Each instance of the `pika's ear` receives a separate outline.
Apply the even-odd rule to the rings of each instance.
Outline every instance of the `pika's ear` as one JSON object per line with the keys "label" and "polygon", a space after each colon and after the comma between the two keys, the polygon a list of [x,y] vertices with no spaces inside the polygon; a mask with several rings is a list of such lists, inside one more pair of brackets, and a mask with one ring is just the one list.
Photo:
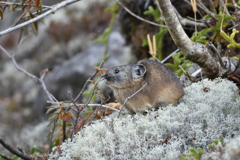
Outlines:
{"label": "pika's ear", "polygon": [[146,67],[144,65],[140,64],[135,64],[137,65],[133,65],[132,70],[132,75],[133,79],[138,79],[144,76],[146,72]]}

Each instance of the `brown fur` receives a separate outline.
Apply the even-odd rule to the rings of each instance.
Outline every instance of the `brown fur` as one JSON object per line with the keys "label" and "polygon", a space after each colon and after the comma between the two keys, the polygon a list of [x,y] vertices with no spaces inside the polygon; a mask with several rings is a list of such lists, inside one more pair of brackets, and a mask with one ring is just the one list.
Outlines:
{"label": "brown fur", "polygon": [[177,77],[174,72],[164,65],[158,62],[150,60],[143,60],[133,65],[127,65],[119,66],[109,69],[106,73],[104,77],[109,87],[113,89],[115,98],[117,99],[119,103],[123,104],[127,98],[134,94],[137,91],[147,82],[147,85],[138,93],[126,102],[125,108],[131,113],[143,113],[147,110],[154,108],[158,108],[162,106],[165,106],[169,104],[173,104],[179,100],[184,94],[183,89]]}

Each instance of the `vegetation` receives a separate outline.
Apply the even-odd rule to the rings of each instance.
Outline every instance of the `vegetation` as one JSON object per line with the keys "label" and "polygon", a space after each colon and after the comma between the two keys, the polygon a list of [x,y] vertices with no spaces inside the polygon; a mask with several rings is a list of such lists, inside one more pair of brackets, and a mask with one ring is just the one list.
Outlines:
{"label": "vegetation", "polygon": [[[181,11],[174,10],[169,0],[158,0],[155,4],[146,0],[145,9],[141,10],[142,2],[133,1],[137,8],[137,13],[124,6],[133,2],[116,1],[111,7],[104,10],[110,14],[108,27],[102,33],[94,42],[105,44],[105,49],[101,61],[93,67],[93,71],[76,97],[67,91],[70,98],[59,100],[49,91],[44,79],[49,73],[48,69],[43,70],[39,77],[29,72],[18,64],[16,53],[23,43],[26,36],[32,33],[39,37],[39,22],[45,17],[56,12],[61,9],[80,0],[66,0],[51,6],[44,5],[41,0],[18,0],[13,2],[0,1],[0,18],[4,20],[7,12],[14,12],[19,14],[12,26],[0,32],[0,37],[9,34],[14,31],[21,29],[15,51],[11,54],[0,44],[1,53],[5,54],[12,62],[16,69],[40,84],[45,93],[50,104],[46,113],[50,115],[49,122],[50,127],[48,149],[44,150],[33,146],[27,154],[24,149],[18,149],[6,143],[4,139],[0,137],[0,144],[15,155],[11,159],[62,159],[72,157],[80,159],[89,158],[107,158],[122,159],[126,158],[141,159],[152,159],[159,157],[166,159],[178,158],[182,156],[182,159],[200,159],[208,154],[207,151],[217,151],[220,144],[223,149],[226,143],[221,139],[232,139],[232,131],[235,137],[240,136],[238,126],[240,111],[238,91],[240,87],[240,59],[238,54],[240,45],[239,22],[238,12],[240,8],[238,2],[225,3],[221,0],[217,1],[210,0],[210,4],[204,4],[199,0],[190,0],[195,18],[181,17]],[[110,37],[119,15],[128,13],[135,18],[142,21],[138,25],[151,24],[158,28],[158,32],[154,33],[153,46],[146,35],[141,46],[149,46],[151,54],[154,59],[163,60],[164,40],[169,30],[174,43],[181,50],[172,56],[172,62],[164,64],[174,70],[178,76],[188,76],[192,81],[196,81],[197,76],[207,77],[211,79],[218,78],[212,81],[206,79],[185,88],[186,94],[176,107],[170,106],[155,111],[151,111],[145,116],[133,115],[135,116],[124,115],[120,118],[113,118],[105,116],[105,108],[122,113],[118,110],[106,104],[108,100],[103,94],[98,85],[107,70],[103,68],[104,62],[108,60],[110,56],[108,52]],[[75,30],[80,26],[84,28],[83,24],[75,26],[71,24],[60,32],[64,36],[74,35],[71,30]],[[187,73],[193,63],[197,64],[202,70],[194,76]],[[136,28],[132,21],[129,25],[130,31],[124,34],[131,35]],[[182,27],[190,28],[189,38]],[[152,17],[153,22],[143,18],[139,15]],[[72,18],[74,14],[68,13],[70,16],[69,21],[76,23]],[[216,77],[228,78],[237,84]],[[0,153],[0,160],[9,158]],[[83,16],[86,21],[90,17]],[[177,154],[171,156],[170,151]],[[62,20],[68,21],[63,16]],[[220,141],[214,141],[214,139],[220,139]],[[71,39],[71,36],[65,39]]]}

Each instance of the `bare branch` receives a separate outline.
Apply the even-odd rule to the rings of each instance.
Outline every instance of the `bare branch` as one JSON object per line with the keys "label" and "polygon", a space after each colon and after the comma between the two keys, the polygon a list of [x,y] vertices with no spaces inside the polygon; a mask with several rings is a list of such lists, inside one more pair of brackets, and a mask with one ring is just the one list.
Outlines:
{"label": "bare branch", "polygon": [[[116,109],[106,105],[96,104],[89,104],[86,106],[95,107],[101,107],[110,109],[117,112],[120,112],[120,110]],[[79,105],[84,105],[82,104],[76,104]]]}
{"label": "bare branch", "polygon": [[[206,24],[201,22],[196,22],[195,24],[195,18],[194,21],[192,21],[188,19],[183,19],[182,17],[175,7],[173,6],[174,9],[176,14],[177,14],[178,19],[179,17],[180,23],[184,26],[195,26],[195,25],[199,27],[207,28]],[[160,8],[159,3],[157,1],[157,5],[160,10]]]}
{"label": "bare branch", "polygon": [[10,53],[6,51],[5,48],[3,48],[0,44],[0,48],[9,58],[13,57],[9,54]]}
{"label": "bare branch", "polygon": [[239,22],[238,24],[234,25],[234,26],[229,28],[228,30],[232,30],[234,28],[238,27],[240,24]]}
{"label": "bare branch", "polygon": [[20,152],[18,149],[14,148],[10,145],[5,142],[1,136],[0,138],[0,142],[3,146],[4,147],[8,150],[15,155],[17,155],[17,156],[26,160],[31,160],[35,157],[30,156]]}
{"label": "bare branch", "polygon": [[210,5],[212,9],[216,16],[217,12],[212,1],[213,0],[209,0]]}
{"label": "bare branch", "polygon": [[13,27],[7,29],[1,32],[0,33],[0,38],[3,34],[4,35],[18,29],[28,25],[41,19],[52,13],[54,13],[61,8],[76,2],[81,0],[67,0],[65,1],[64,1],[53,6],[52,7],[49,11],[47,11],[44,13],[36,17],[31,19],[32,20],[27,21]]}
{"label": "bare branch", "polygon": [[190,74],[189,76],[189,73],[182,68],[181,65],[178,65],[178,66],[183,72],[190,80],[191,81],[195,80],[193,78],[193,76],[192,78]]}
{"label": "bare branch", "polygon": [[222,68],[223,66],[225,69],[225,65],[224,65],[221,57],[220,54],[217,49],[213,44],[214,43],[210,42],[207,44],[212,48],[214,52],[212,53],[215,53],[216,57],[218,57],[219,62]]}
{"label": "bare branch", "polygon": [[[28,72],[19,66],[16,61],[14,57],[14,55],[12,55],[9,53],[0,45],[0,49],[10,58],[11,58],[14,65],[17,69],[18,70],[23,73],[27,75],[27,76],[31,78],[36,82],[40,83],[43,89],[47,95],[49,99],[49,100],[53,101],[55,99],[51,98],[54,96],[47,90],[46,84],[45,86],[45,83],[42,78],[38,78],[38,77]],[[44,74],[43,78],[45,76]]]}
{"label": "bare branch", "polygon": [[200,0],[195,0],[197,1],[197,5],[203,10],[204,10],[204,12],[211,16],[216,22],[217,20],[216,15],[207,8],[206,9],[205,4],[204,6]]}
{"label": "bare branch", "polygon": [[[96,104],[89,104],[86,106],[93,107],[97,107],[101,106],[101,107],[110,109],[114,111],[119,112],[119,110],[106,105]],[[47,101],[47,103],[56,104],[57,105],[61,103],[61,107],[64,107],[62,108],[66,107],[66,108],[70,106],[74,106],[74,104],[72,103],[66,103],[66,104],[61,102]],[[76,104],[76,106],[83,106],[86,104]]]}
{"label": "bare branch", "polygon": [[223,1],[224,0],[219,0],[219,3],[222,8],[225,8],[225,10],[226,14],[230,15],[228,10],[227,7],[225,7],[225,5]]}
{"label": "bare branch", "polygon": [[235,1],[236,0],[232,0],[232,3],[234,7],[240,10],[240,6],[237,5]]}
{"label": "bare branch", "polygon": [[[77,130],[77,127],[78,119],[82,110],[87,106],[88,106],[88,105],[90,102],[93,96],[94,95],[97,88],[97,85],[102,78],[102,74],[99,79],[98,78],[97,82],[94,83],[94,87],[90,97],[87,102],[87,103],[83,105],[83,107],[79,110],[78,111],[76,120],[74,124],[73,130],[70,135],[72,141],[73,135]],[[100,71],[99,70],[95,70],[97,71],[96,74]],[[80,93],[84,92],[83,91],[83,88],[82,91]],[[101,65],[103,62],[99,65],[101,66]],[[89,118],[88,116],[87,120]],[[85,84],[87,84],[86,82]]]}
{"label": "bare branch", "polygon": [[163,60],[159,63],[164,63],[176,53],[180,50],[178,49],[177,49],[169,55]]}
{"label": "bare branch", "polygon": [[118,119],[121,113],[122,109],[129,99],[130,99],[142,90],[148,83],[146,82],[141,88],[132,95],[129,97],[127,97],[127,98],[120,108],[120,111],[118,117]]}
{"label": "bare branch", "polygon": [[192,73],[191,77],[193,77],[195,79],[198,74],[202,72],[202,69],[201,68],[199,69],[193,73]]}
{"label": "bare branch", "polygon": [[0,154],[0,157],[4,158],[6,160],[12,160],[12,159],[4,155]]}
{"label": "bare branch", "polygon": [[[195,22],[190,20],[186,19],[180,19],[180,23],[184,26],[195,26],[195,23]],[[207,28],[206,24],[205,23],[201,23],[197,22],[196,21],[196,25],[199,27]]]}
{"label": "bare branch", "polygon": [[161,25],[157,23],[155,23],[151,21],[145,19],[141,17],[140,17],[132,12],[126,7],[118,0],[115,0],[120,6],[130,14],[140,20],[153,25],[166,28],[166,26],[165,25]]}

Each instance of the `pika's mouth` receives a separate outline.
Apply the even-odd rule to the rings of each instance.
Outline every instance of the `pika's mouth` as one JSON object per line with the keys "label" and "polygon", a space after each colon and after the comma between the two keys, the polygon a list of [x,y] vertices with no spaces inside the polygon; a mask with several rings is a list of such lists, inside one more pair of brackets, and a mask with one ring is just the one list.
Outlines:
{"label": "pika's mouth", "polygon": [[115,78],[107,74],[106,73],[103,77],[108,85],[109,84],[110,84],[114,82],[115,80],[113,79]]}

